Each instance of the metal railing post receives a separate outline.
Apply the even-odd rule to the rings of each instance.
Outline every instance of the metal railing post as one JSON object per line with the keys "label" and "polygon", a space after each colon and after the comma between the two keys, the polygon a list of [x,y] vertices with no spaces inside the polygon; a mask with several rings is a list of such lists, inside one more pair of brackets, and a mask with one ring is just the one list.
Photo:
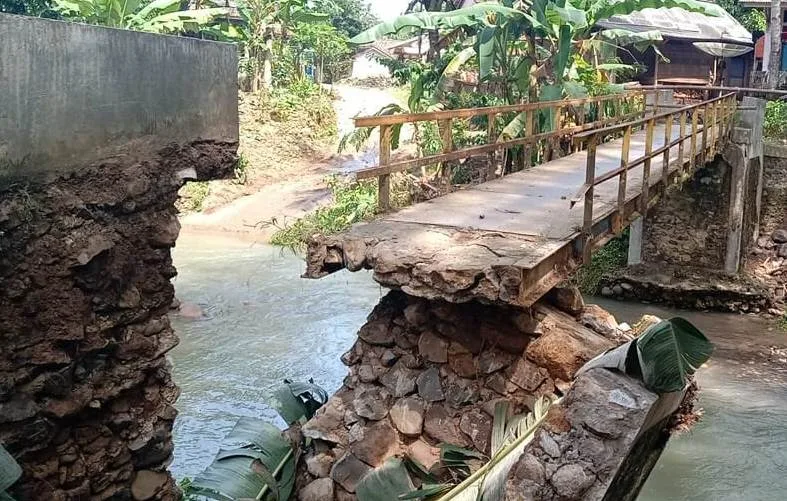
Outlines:
{"label": "metal railing post", "polygon": [[596,148],[598,139],[596,133],[589,137],[587,148],[586,175],[585,183],[588,187],[584,197],[583,232],[584,239],[583,252],[583,263],[590,263],[592,247],[593,206],[595,173],[596,153]]}
{"label": "metal railing post", "polygon": [[[391,125],[380,125],[379,166],[385,166],[390,162],[391,144]],[[383,174],[378,177],[378,207],[381,213],[390,210],[390,174]]]}

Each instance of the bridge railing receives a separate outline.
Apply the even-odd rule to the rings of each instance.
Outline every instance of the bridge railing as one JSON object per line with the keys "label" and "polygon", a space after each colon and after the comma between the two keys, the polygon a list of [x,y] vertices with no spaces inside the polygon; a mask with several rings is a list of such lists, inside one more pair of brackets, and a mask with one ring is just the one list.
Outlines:
{"label": "bridge railing", "polygon": [[[664,189],[668,186],[671,174],[670,167],[673,162],[670,157],[673,147],[678,146],[677,159],[678,168],[673,174],[683,175],[714,156],[723,140],[730,135],[737,106],[736,92],[730,92],[714,98],[668,111],[653,114],[637,120],[579,133],[573,139],[587,143],[586,178],[585,182],[570,202],[571,207],[584,198],[583,228],[583,261],[588,262],[593,247],[604,243],[605,239],[596,237],[593,227],[593,213],[594,187],[613,178],[618,177],[617,207],[611,218],[612,234],[617,234],[633,220],[646,214],[651,198],[649,193],[650,189],[651,170],[661,157],[661,176],[659,182]],[[620,167],[596,176],[596,159],[597,147],[606,136],[623,133]],[[626,198],[628,171],[642,165],[642,180],[641,192],[632,205]],[[629,159],[632,132],[642,128],[646,131],[644,155],[635,159]],[[662,147],[653,148],[657,122],[664,122],[664,138]],[[673,128],[676,122],[679,129],[678,137],[673,140]],[[688,158],[685,152],[688,146]]]}
{"label": "bridge railing", "polygon": [[[654,96],[653,106],[657,107],[658,92],[649,90],[636,90],[617,94],[577,99],[549,101],[502,106],[473,108],[417,113],[359,117],[354,119],[355,127],[379,127],[380,136],[378,165],[353,172],[357,180],[378,178],[378,205],[382,212],[390,209],[390,177],[392,173],[405,171],[411,169],[461,160],[471,157],[488,154],[491,167],[495,164],[497,152],[520,146],[526,147],[526,166],[530,166],[530,148],[543,141],[548,143],[572,138],[574,134],[645,116],[647,96]],[[420,122],[437,122],[442,144],[442,153],[418,158],[395,161],[391,161],[391,144],[393,127]],[[486,142],[480,145],[454,149],[452,121],[475,117],[487,117]],[[524,120],[523,136],[514,138],[499,137],[495,125],[496,117],[502,114],[519,114]],[[552,116],[552,129],[542,132],[539,127],[539,119],[541,115]],[[594,120],[586,122],[589,107],[595,104]]]}

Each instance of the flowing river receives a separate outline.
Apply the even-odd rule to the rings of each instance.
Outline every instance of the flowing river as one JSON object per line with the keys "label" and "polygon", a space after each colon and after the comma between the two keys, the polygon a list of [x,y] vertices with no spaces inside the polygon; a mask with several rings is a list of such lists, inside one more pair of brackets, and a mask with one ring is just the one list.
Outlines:
{"label": "flowing river", "polygon": [[[317,281],[299,279],[304,264],[296,255],[270,247],[225,237],[182,234],[173,255],[180,275],[174,280],[178,299],[201,306],[206,316],[200,319],[188,319],[173,315],[173,323],[182,342],[171,352],[175,380],[182,392],[177,404],[180,413],[175,423],[175,462],[170,466],[176,477],[195,476],[212,460],[222,440],[239,416],[263,417],[284,426],[274,412],[264,404],[270,394],[285,378],[302,381],[312,378],[331,393],[339,387],[346,370],[338,358],[353,343],[357,330],[384,292],[367,273],[342,272]],[[750,316],[671,311],[647,305],[597,301],[616,315],[619,321],[635,322],[644,312],[664,317],[683,315],[711,337],[717,347],[715,356],[699,374],[700,406],[705,410],[703,420],[688,433],[673,438],[638,498],[643,501],[782,501],[787,498],[787,367],[781,354],[769,355],[771,346],[785,347],[787,336],[762,319]]]}

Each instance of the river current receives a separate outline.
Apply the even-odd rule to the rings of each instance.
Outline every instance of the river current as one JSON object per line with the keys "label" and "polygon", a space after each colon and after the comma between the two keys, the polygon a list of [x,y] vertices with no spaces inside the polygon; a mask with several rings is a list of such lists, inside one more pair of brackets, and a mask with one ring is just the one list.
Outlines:
{"label": "river current", "polygon": [[[176,477],[195,476],[211,461],[222,440],[239,416],[262,417],[283,426],[276,414],[265,404],[270,394],[285,378],[300,381],[311,379],[333,393],[340,385],[346,371],[338,357],[353,344],[357,330],[384,292],[366,272],[341,272],[317,281],[300,279],[304,262],[290,252],[231,238],[182,234],[173,255],[179,274],[174,283],[179,300],[201,306],[206,316],[192,320],[173,315],[172,321],[181,341],[171,353],[175,381],[183,391],[176,405],[180,413],[175,423],[175,459],[171,468]],[[782,501],[787,499],[787,367],[777,356],[768,361],[769,348],[787,346],[787,336],[762,319],[750,316],[673,311],[646,305],[597,300],[621,321],[633,322],[646,312],[666,318],[680,314],[693,322],[717,344],[717,353],[697,375],[701,389],[699,403],[705,417],[689,432],[672,438],[639,497],[640,501]]]}

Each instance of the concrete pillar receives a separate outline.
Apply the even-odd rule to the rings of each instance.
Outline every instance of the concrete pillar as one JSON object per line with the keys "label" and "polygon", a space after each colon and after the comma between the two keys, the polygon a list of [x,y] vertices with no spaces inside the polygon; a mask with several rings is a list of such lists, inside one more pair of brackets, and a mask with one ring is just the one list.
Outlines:
{"label": "concrete pillar", "polygon": [[733,131],[733,141],[726,146],[722,156],[731,168],[729,219],[724,271],[729,274],[736,274],[739,269],[742,249],[741,248],[745,202],[747,169],[749,162],[747,150],[747,145],[750,141],[750,130],[736,127]]}
{"label": "concrete pillar", "polygon": [[643,238],[643,218],[639,217],[631,223],[630,227],[627,265],[630,266],[640,264],[642,261],[641,257]]}
{"label": "concrete pillar", "polygon": [[757,171],[753,174],[757,176],[757,184],[755,198],[755,221],[753,233],[753,241],[756,241],[759,236],[760,218],[762,206],[762,202],[764,167],[764,151],[763,128],[765,113],[766,100],[747,96],[741,101],[741,108],[743,108],[739,114],[739,122],[741,126],[751,130],[750,141],[748,149],[748,159],[752,161],[750,165],[757,167]]}

